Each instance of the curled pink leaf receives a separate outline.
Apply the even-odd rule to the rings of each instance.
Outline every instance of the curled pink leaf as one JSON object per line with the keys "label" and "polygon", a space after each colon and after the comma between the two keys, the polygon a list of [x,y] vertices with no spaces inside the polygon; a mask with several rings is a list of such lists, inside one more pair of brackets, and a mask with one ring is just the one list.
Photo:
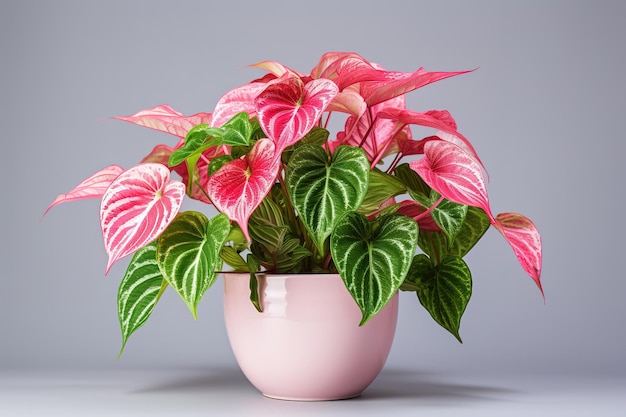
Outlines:
{"label": "curled pink leaf", "polygon": [[211,120],[211,114],[207,113],[199,113],[189,116],[184,116],[167,105],[160,105],[155,107],[141,111],[129,116],[116,116],[115,119],[126,121],[138,125],[171,134],[181,138],[184,138],[189,130],[193,127],[199,124],[208,124]]}
{"label": "curled pink leaf", "polygon": [[542,245],[540,236],[536,227],[531,220],[520,214],[516,213],[501,213],[496,216],[493,226],[502,234],[512,248],[518,260],[525,271],[535,282],[542,293],[543,291],[540,279],[542,266]]}
{"label": "curled pink leaf", "polygon": [[228,215],[230,219],[237,222],[248,241],[250,241],[247,224],[250,216],[270,190],[276,179],[280,164],[280,158],[277,157],[275,144],[269,139],[259,139],[248,154],[239,159],[229,162],[223,166],[214,174],[210,177],[207,186],[207,192],[216,208],[220,211]]}
{"label": "curled pink leaf", "polygon": [[105,248],[109,257],[106,269],[107,274],[112,265],[118,260],[136,251],[157,238],[171,222],[179,211],[185,194],[185,185],[179,181],[170,181],[170,170],[163,165],[156,163],[144,163],[136,166],[122,173],[112,182],[103,195],[100,210],[100,219]]}
{"label": "curled pink leaf", "polygon": [[218,101],[212,114],[212,120],[210,124],[213,127],[220,127],[238,113],[245,112],[254,117],[256,112],[254,100],[269,84],[264,82],[253,82],[235,88],[224,94]]}
{"label": "curled pink leaf", "polygon": [[259,122],[267,137],[273,140],[276,146],[276,151],[279,155],[285,148],[295,143],[313,128],[318,121],[321,115],[338,93],[337,87],[332,81],[324,79],[318,79],[305,84],[300,78],[291,77],[269,86],[256,98],[255,104]]}
{"label": "curled pink leaf", "polygon": [[72,201],[101,197],[109,186],[124,170],[123,168],[117,165],[111,165],[96,172],[84,180],[66,194],[58,195],[54,201],[50,204],[44,213],[44,216],[53,207],[59,204]]}
{"label": "curled pink leaf", "polygon": [[420,175],[427,184],[448,200],[461,204],[478,207],[484,210],[493,221],[493,216],[490,209],[486,187],[481,168],[472,155],[468,154],[461,148],[453,143],[441,140],[429,140],[424,145],[424,157],[419,160],[410,162],[409,166]]}

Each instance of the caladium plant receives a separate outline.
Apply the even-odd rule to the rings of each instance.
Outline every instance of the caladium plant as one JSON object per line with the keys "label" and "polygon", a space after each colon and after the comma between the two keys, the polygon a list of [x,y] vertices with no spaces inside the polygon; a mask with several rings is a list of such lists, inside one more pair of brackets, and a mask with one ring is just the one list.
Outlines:
{"label": "caladium plant", "polygon": [[[212,112],[185,116],[164,104],[119,119],[173,135],[173,143],[156,146],[138,165],[125,169],[114,164],[99,170],[66,194],[59,195],[45,211],[62,202],[101,197],[100,216],[105,248],[109,256],[107,271],[118,260],[134,253],[118,290],[118,310],[123,342],[147,320],[163,292],[170,287],[179,294],[195,317],[199,301],[223,268],[251,273],[251,302],[259,309],[255,273],[261,271],[281,273],[316,272],[339,273],[362,314],[362,325],[379,312],[398,290],[413,291],[434,320],[459,339],[460,321],[472,293],[472,273],[463,259],[491,225],[503,236],[524,269],[542,291],[540,278],[542,258],[541,240],[535,225],[521,214],[507,212],[493,215],[488,196],[483,164],[470,141],[460,133],[452,116],[447,110],[414,111],[406,108],[405,94],[428,84],[469,72],[388,71],[355,53],[332,52],[324,54],[309,74],[300,73],[274,61],[266,61],[253,65],[268,72],[263,76],[225,93]],[[185,196],[213,206],[219,213],[211,218],[197,211],[179,212]],[[327,130],[331,117],[344,113],[344,129],[332,133]],[[411,129],[412,124],[433,129],[431,136],[414,139]]]}

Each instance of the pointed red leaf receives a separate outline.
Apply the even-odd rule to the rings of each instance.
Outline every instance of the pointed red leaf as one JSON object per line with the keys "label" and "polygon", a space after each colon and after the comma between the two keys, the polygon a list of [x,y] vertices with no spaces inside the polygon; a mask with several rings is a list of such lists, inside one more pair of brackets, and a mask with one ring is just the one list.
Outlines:
{"label": "pointed red leaf", "polygon": [[207,192],[216,208],[220,211],[228,215],[230,219],[237,222],[249,242],[250,240],[247,224],[250,216],[270,190],[275,181],[280,165],[280,154],[276,154],[274,143],[269,139],[260,139],[246,156],[226,164],[210,177],[207,186]]}
{"label": "pointed red leaf", "polygon": [[101,197],[109,186],[124,170],[123,168],[117,165],[111,165],[98,171],[87,178],[66,194],[58,195],[54,201],[50,204],[44,213],[44,216],[53,207],[61,203],[85,199],[96,198]]}
{"label": "pointed red leaf", "polygon": [[156,130],[168,133],[179,137],[184,138],[189,130],[196,125],[201,124],[208,124],[211,120],[211,114],[207,113],[200,113],[190,116],[184,116],[167,105],[161,105],[148,109],[140,111],[130,116],[118,116],[113,118],[125,121]]}
{"label": "pointed red leaf", "polygon": [[543,294],[542,286],[540,280],[542,265],[542,245],[539,233],[537,229],[531,220],[520,214],[514,213],[501,213],[496,216],[494,226],[504,237],[510,245],[523,268],[535,282]]}
{"label": "pointed red leaf", "polygon": [[136,166],[122,173],[112,182],[103,195],[100,210],[100,221],[106,250],[109,257],[106,273],[117,260],[134,252],[157,238],[172,221],[180,209],[185,193],[185,185],[179,181],[169,181],[170,171],[163,165],[156,163],[144,163]]}
{"label": "pointed red leaf", "polygon": [[404,94],[434,82],[465,73],[471,71],[451,72],[429,72],[421,68],[414,72],[406,72],[386,71],[379,65],[369,62],[356,53],[334,52],[323,55],[319,63],[311,72],[312,78],[325,78],[332,79],[338,86],[341,91],[348,86],[358,84],[360,93],[369,106],[374,105]]}
{"label": "pointed red leaf", "polygon": [[402,95],[437,81],[466,73],[471,71],[449,72],[429,72],[420,67],[416,72],[405,72],[381,71],[378,79],[370,81],[365,81],[360,83],[360,91],[368,105],[373,105],[397,96]]}
{"label": "pointed red leaf", "polygon": [[337,87],[332,81],[324,79],[314,80],[306,84],[299,78],[292,77],[269,86],[255,100],[257,114],[261,127],[268,137],[274,141],[277,153],[281,153],[285,148],[295,143],[311,130],[338,92]]}
{"label": "pointed red leaf", "polygon": [[417,172],[428,185],[449,200],[458,203],[478,207],[482,209],[493,219],[490,209],[486,187],[481,168],[474,158],[457,145],[443,140],[432,140],[424,143],[424,158],[409,163],[410,167]]}

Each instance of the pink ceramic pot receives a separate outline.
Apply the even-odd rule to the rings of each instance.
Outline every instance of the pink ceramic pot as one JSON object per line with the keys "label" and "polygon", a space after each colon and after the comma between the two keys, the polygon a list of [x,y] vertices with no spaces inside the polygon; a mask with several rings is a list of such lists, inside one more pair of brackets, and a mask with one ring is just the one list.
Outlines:
{"label": "pink ceramic pot", "polygon": [[264,312],[260,313],[250,303],[249,274],[226,273],[224,277],[225,291],[224,303],[226,327],[233,352],[243,372],[252,384],[266,396],[271,398],[309,401],[343,399],[359,396],[380,372],[388,356],[396,328],[398,309],[398,293],[393,297],[386,307],[366,324],[360,328],[361,312],[346,289],[339,275],[335,274],[259,274],[259,293]]}

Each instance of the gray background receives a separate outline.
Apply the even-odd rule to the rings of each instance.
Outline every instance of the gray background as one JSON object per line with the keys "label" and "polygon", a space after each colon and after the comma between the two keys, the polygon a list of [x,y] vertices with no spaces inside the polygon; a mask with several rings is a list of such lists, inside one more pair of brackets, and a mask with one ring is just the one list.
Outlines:
{"label": "gray background", "polygon": [[424,66],[429,70],[480,69],[473,73],[434,84],[409,95],[410,109],[449,109],[457,121],[461,132],[471,139],[492,176],[488,187],[494,212],[518,211],[533,219],[543,236],[545,303],[501,236],[492,229],[468,259],[474,278],[474,293],[462,323],[463,346],[434,323],[412,295],[403,293],[400,320],[388,367],[438,372],[495,372],[513,375],[536,372],[555,375],[603,374],[624,377],[626,342],[622,303],[626,290],[623,268],[624,244],[624,128],[626,3],[615,1],[435,2],[373,1],[153,2],[0,1],[0,6],[0,105],[4,174],[0,215],[2,235],[0,257],[0,369],[102,369],[235,367],[222,320],[221,282],[206,294],[196,322],[172,290],[165,294],[148,324],[132,337],[122,358],[116,361],[120,340],[115,304],[116,290],[127,261],[119,261],[105,278],[106,259],[98,224],[98,203],[94,200],[61,205],[40,219],[49,202],[98,169],[114,162],[128,168],[140,160],[156,143],[175,143],[175,138],[107,118],[166,103],[185,114],[211,110],[221,94],[264,73],[245,65],[269,58],[307,73],[324,51],[354,51],[390,69],[408,71]]}

